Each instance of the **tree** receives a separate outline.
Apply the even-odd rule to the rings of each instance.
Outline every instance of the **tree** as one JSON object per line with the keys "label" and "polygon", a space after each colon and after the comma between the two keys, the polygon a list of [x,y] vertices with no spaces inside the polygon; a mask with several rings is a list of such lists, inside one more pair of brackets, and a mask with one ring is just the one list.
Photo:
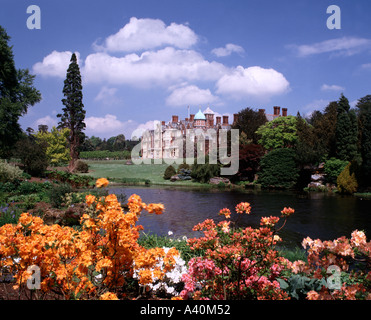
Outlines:
{"label": "tree", "polygon": [[63,114],[56,115],[61,119],[58,125],[59,128],[66,128],[70,129],[69,142],[71,159],[68,168],[71,172],[74,170],[75,164],[79,157],[79,147],[82,143],[84,139],[84,135],[82,131],[86,126],[84,120],[86,111],[84,110],[81,78],[80,71],[75,53],[73,53],[71,58],[70,63],[64,83],[63,93],[65,97],[62,102],[65,107],[63,109]]}
{"label": "tree", "polygon": [[260,136],[259,143],[265,148],[269,150],[280,148],[286,148],[294,146],[297,140],[297,132],[296,125],[297,119],[293,116],[288,116],[284,117],[279,117],[259,127],[256,133]]}
{"label": "tree", "polygon": [[236,123],[233,124],[232,129],[239,129],[241,135],[244,134],[246,139],[255,144],[258,144],[259,137],[256,132],[260,126],[264,125],[268,121],[264,113],[256,111],[250,108],[245,108],[238,113]]}
{"label": "tree", "polygon": [[356,106],[358,109],[359,137],[361,154],[362,158],[362,184],[365,184],[366,187],[371,185],[370,179],[371,181],[371,95],[368,95],[359,99]]}
{"label": "tree", "polygon": [[236,176],[239,180],[243,180],[254,181],[256,172],[257,173],[260,166],[260,161],[263,156],[265,152],[264,148],[261,145],[253,144],[240,145],[239,154],[239,167],[238,172]]}
{"label": "tree", "polygon": [[67,128],[61,129],[59,130],[54,126],[50,132],[46,131],[40,131],[35,134],[36,140],[39,144],[46,145],[46,154],[48,158],[50,165],[57,166],[64,165],[69,162],[70,158],[67,145],[68,145],[68,137],[71,131]]}
{"label": "tree", "polygon": [[349,100],[342,94],[338,102],[337,113],[336,136],[336,143],[337,157],[342,160],[349,161],[353,160],[357,153],[358,130],[357,119],[354,110],[350,110]]}
{"label": "tree", "polygon": [[279,148],[281,149],[274,150],[264,156],[263,157],[260,163],[260,170],[258,182],[264,187],[292,188],[296,183],[299,176],[297,167],[295,161],[295,152],[293,149],[283,148]]}
{"label": "tree", "polygon": [[5,30],[0,25],[0,157],[9,157],[11,150],[17,141],[22,137],[22,131],[18,122],[19,118],[23,115],[27,113],[28,107],[32,106],[41,100],[41,95],[39,91],[33,87],[33,83],[35,76],[30,74],[27,69],[22,69],[16,70],[12,48],[8,43],[10,39]]}

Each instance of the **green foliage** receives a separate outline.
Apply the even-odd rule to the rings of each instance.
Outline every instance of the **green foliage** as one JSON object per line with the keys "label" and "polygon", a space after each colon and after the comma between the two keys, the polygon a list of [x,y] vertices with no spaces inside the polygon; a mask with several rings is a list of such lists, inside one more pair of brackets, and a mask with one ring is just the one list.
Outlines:
{"label": "green foliage", "polygon": [[129,159],[131,158],[131,154],[128,150],[122,151],[116,151],[102,150],[98,150],[96,151],[84,151],[80,152],[80,158],[83,159],[95,159],[100,160],[111,159],[120,160],[125,159]]}
{"label": "green foliage", "polygon": [[326,181],[330,183],[336,183],[337,178],[344,169],[348,163],[348,161],[344,161],[339,159],[334,158],[330,158],[332,159],[327,160],[324,165],[324,171],[326,175]]}
{"label": "green foliage", "polygon": [[337,179],[337,187],[339,192],[345,194],[352,194],[356,192],[358,188],[358,184],[356,176],[357,166],[358,165],[354,162],[349,162],[344,169],[340,174]]}
{"label": "green foliage", "polygon": [[264,156],[263,157],[260,164],[261,166],[261,170],[258,181],[264,187],[292,188],[295,184],[299,175],[298,174],[298,170],[296,166],[295,159],[295,154],[294,150],[290,149],[283,148],[281,149],[274,150]]}
{"label": "green foliage", "polygon": [[197,163],[192,165],[192,168],[191,177],[195,180],[202,183],[208,183],[208,182],[212,177],[219,176],[220,172],[220,169],[218,164],[211,164],[210,165],[209,160],[207,155],[205,158],[205,164],[199,164]]}
{"label": "green foliage", "polygon": [[323,286],[327,286],[327,281],[323,278],[321,279],[311,278],[298,274],[292,274],[287,280],[277,279],[280,285],[280,288],[288,293],[290,297],[299,300],[305,300],[307,292],[312,291],[310,290],[320,291]]}
{"label": "green foliage", "polygon": [[22,177],[23,171],[16,166],[10,164],[2,160],[0,160],[0,182],[12,182],[18,180],[20,180]]}
{"label": "green foliage", "polygon": [[349,161],[354,159],[357,153],[358,130],[357,119],[354,110],[350,110],[349,102],[347,98],[342,94],[338,102],[337,114],[336,135],[336,139],[337,157],[342,160]]}
{"label": "green foliage", "polygon": [[49,163],[46,153],[46,145],[39,143],[31,136],[25,136],[17,142],[15,150],[14,155],[20,159],[23,166],[23,170],[27,173],[33,176],[42,176],[47,168]]}
{"label": "green foliage", "polygon": [[21,211],[21,210],[16,207],[10,207],[7,205],[0,205],[0,227],[6,224],[16,224],[22,212]]}
{"label": "green foliage", "polygon": [[362,160],[362,184],[367,187],[367,186],[371,186],[371,95],[368,95],[358,100],[357,106],[358,110],[359,117],[360,145]]}
{"label": "green foliage", "polygon": [[261,138],[259,142],[264,148],[269,150],[281,148],[286,148],[294,146],[298,138],[297,133],[296,125],[297,119],[293,116],[288,116],[286,117],[279,117],[259,127],[259,128],[256,132]]}
{"label": "green foliage", "polygon": [[85,187],[89,186],[89,184],[93,179],[93,177],[86,175],[82,175],[74,174],[70,172],[66,171],[55,170],[47,172],[48,177],[55,180],[59,181],[63,183],[67,183],[73,186],[74,187]]}
{"label": "green foliage", "polygon": [[79,147],[82,143],[84,139],[84,135],[82,132],[86,126],[84,121],[86,112],[82,100],[83,98],[81,76],[79,67],[75,53],[73,53],[71,57],[70,63],[64,83],[63,92],[65,98],[61,100],[64,106],[63,113],[56,116],[60,118],[58,126],[60,128],[68,128],[70,132],[68,139],[69,143],[71,160],[69,166],[70,171],[73,171],[76,162],[79,157]]}
{"label": "green foliage", "polygon": [[21,137],[22,131],[18,122],[19,118],[27,112],[28,107],[33,105],[41,100],[41,93],[33,87],[33,83],[35,76],[31,75],[27,69],[22,69],[16,70],[12,48],[9,44],[10,38],[4,29],[0,25],[0,157],[8,157],[17,140]]}
{"label": "green foliage", "polygon": [[88,173],[89,169],[89,165],[85,162],[81,160],[78,160],[76,163],[75,172],[80,173]]}
{"label": "green foliage", "polygon": [[175,168],[171,165],[169,165],[166,169],[164,173],[163,179],[164,178],[165,180],[169,180],[172,176],[176,174],[176,172]]}
{"label": "green foliage", "polygon": [[260,126],[266,124],[267,119],[264,113],[256,111],[250,108],[245,108],[238,113],[236,123],[233,124],[232,129],[240,129],[240,135],[243,136],[246,141],[249,141],[255,144],[259,141],[259,136],[256,132]]}
{"label": "green foliage", "polygon": [[60,184],[53,185],[53,187],[49,190],[48,195],[51,203],[53,207],[58,208],[60,208],[62,203],[64,202],[66,194],[72,193],[74,191],[73,190],[70,184],[66,183],[65,183]]}
{"label": "green foliage", "polygon": [[54,126],[50,132],[44,131],[40,131],[35,134],[36,141],[41,144],[46,145],[46,154],[48,158],[49,162],[51,166],[61,166],[67,164],[70,159],[68,148],[68,138],[70,131],[68,128],[60,129],[59,130]]}

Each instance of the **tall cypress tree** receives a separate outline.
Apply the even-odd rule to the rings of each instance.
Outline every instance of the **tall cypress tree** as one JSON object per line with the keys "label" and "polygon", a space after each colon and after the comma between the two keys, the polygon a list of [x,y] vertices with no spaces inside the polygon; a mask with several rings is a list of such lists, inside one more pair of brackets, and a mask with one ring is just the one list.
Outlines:
{"label": "tall cypress tree", "polygon": [[342,160],[349,161],[353,160],[357,153],[358,130],[357,119],[354,110],[350,110],[349,100],[342,94],[338,102],[337,112],[336,133],[336,141],[337,157]]}
{"label": "tall cypress tree", "polygon": [[75,169],[75,164],[79,157],[79,147],[82,143],[84,138],[84,134],[82,131],[86,126],[84,121],[86,112],[82,101],[83,97],[82,90],[82,84],[80,71],[75,53],[73,53],[71,58],[70,63],[64,83],[63,93],[65,98],[61,100],[64,106],[63,110],[63,114],[56,115],[61,119],[58,125],[59,128],[69,128],[70,130],[69,142],[71,159],[68,167],[71,172]]}

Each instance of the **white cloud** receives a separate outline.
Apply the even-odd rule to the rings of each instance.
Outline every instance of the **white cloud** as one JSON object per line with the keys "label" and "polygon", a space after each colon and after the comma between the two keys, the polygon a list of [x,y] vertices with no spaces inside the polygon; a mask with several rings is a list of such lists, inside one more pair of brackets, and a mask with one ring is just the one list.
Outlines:
{"label": "white cloud", "polygon": [[136,128],[137,124],[134,120],[123,121],[118,120],[116,115],[107,114],[103,117],[97,117],[91,116],[85,118],[86,129],[85,131],[86,135],[91,136],[93,135],[107,138],[110,137],[115,136],[119,134],[123,134],[127,137],[130,137],[131,132]]}
{"label": "white cloud", "polygon": [[341,55],[350,56],[358,53],[363,50],[371,47],[371,39],[360,38],[354,37],[344,37],[342,38],[332,39],[308,45],[294,45],[288,46],[295,50],[299,56],[303,57],[312,55],[317,54],[333,52]]}
{"label": "white cloud", "polygon": [[140,138],[146,130],[154,130],[159,126],[161,122],[158,120],[150,120],[143,124],[137,124],[136,128],[132,131],[131,135],[131,139]]}
{"label": "white cloud", "polygon": [[371,70],[371,63],[365,63],[367,64],[362,64],[361,67],[362,69]]}
{"label": "white cloud", "polygon": [[321,86],[321,90],[324,91],[344,91],[345,89],[346,88],[336,85],[330,85],[324,84]]}
{"label": "white cloud", "polygon": [[38,130],[38,126],[41,125],[47,125],[49,129],[50,130],[53,126],[57,126],[58,125],[58,121],[56,118],[49,116],[51,115],[46,115],[48,116],[45,116],[36,120],[33,124],[32,127],[36,130]]}
{"label": "white cloud", "polygon": [[240,46],[233,44],[230,43],[225,46],[226,47],[221,47],[213,49],[212,52],[214,54],[218,57],[223,57],[231,55],[234,52],[240,55],[241,55],[245,52],[243,48]]}
{"label": "white cloud", "polygon": [[198,40],[197,36],[187,25],[172,23],[167,27],[162,20],[156,19],[137,19],[136,17],[132,17],[128,23],[116,33],[106,38],[103,46],[95,45],[96,49],[101,49],[113,52],[123,52],[136,51],[146,49],[151,49],[163,46],[172,46],[183,49],[193,46]]}
{"label": "white cloud", "polygon": [[94,100],[98,102],[104,103],[102,104],[105,105],[111,105],[118,104],[122,102],[121,99],[116,96],[117,88],[110,88],[106,86],[103,86],[97,95]]}
{"label": "white cloud", "polygon": [[[72,52],[68,51],[59,52],[54,50],[54,51],[45,57],[42,62],[37,62],[33,67],[33,72],[39,75],[46,76],[53,76],[63,78],[65,78],[72,54]],[[79,64],[80,54],[76,51],[76,56]]]}
{"label": "white cloud", "polygon": [[309,118],[315,110],[316,111],[323,111],[330,102],[330,100],[320,99],[319,99],[311,102],[301,108],[301,115],[306,118]]}
{"label": "white cloud", "polygon": [[246,97],[252,97],[265,100],[274,95],[283,94],[289,90],[289,83],[282,74],[273,69],[267,69],[257,66],[246,68],[239,66],[234,69],[232,73],[222,76],[217,83],[217,93],[230,95],[236,99],[240,99]]}
{"label": "white cloud", "polygon": [[193,50],[179,50],[171,47],[167,47],[157,51],[148,51],[144,52],[140,55],[134,54],[129,54],[122,57],[114,57],[102,52],[91,54],[86,58],[84,66],[84,75],[87,82],[107,82],[113,84],[128,84],[141,87],[157,85],[166,85],[173,84],[175,82],[201,80],[205,81],[210,80],[217,80],[226,72],[227,68],[222,64],[205,60],[201,54]]}
{"label": "white cloud", "polygon": [[218,102],[218,98],[211,93],[209,89],[201,89],[194,85],[187,85],[189,86],[180,87],[173,90],[166,100],[166,104],[170,106],[176,106],[199,105],[204,105],[210,103],[214,103]]}

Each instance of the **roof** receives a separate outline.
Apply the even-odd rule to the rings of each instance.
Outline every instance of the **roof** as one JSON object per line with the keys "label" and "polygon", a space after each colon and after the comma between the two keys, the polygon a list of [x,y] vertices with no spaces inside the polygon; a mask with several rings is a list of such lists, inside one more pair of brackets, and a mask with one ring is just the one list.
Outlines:
{"label": "roof", "polygon": [[196,115],[195,114],[194,120],[206,120],[206,118],[204,114],[202,112],[200,108],[199,110]]}
{"label": "roof", "polygon": [[207,109],[202,113],[207,114],[214,114],[214,113],[208,106]]}

